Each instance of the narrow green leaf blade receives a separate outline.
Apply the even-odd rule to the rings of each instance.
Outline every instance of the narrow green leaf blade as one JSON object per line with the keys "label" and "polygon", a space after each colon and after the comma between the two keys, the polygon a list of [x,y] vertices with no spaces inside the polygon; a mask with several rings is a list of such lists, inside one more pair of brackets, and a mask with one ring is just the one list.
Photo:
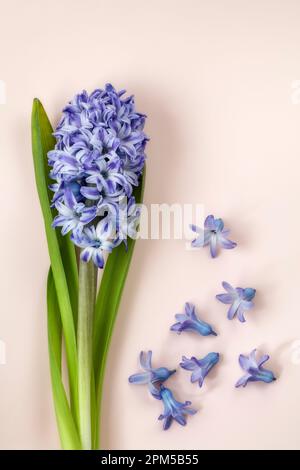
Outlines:
{"label": "narrow green leaf blade", "polygon": [[61,355],[62,333],[62,328],[60,315],[57,297],[51,267],[48,274],[47,289],[48,328],[48,342],[50,366],[52,386],[55,410],[62,449],[71,450],[81,449],[81,443],[71,411],[68,402],[61,376]]}

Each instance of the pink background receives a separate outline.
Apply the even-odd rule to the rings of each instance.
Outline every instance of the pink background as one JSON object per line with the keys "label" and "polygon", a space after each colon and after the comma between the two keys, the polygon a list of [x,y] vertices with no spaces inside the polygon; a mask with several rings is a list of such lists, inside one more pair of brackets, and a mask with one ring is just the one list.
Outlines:
{"label": "pink background", "polygon": [[[145,203],[203,203],[207,212],[223,217],[239,245],[237,250],[224,252],[215,260],[210,259],[206,250],[195,252],[185,251],[185,242],[180,240],[138,242],[119,313],[108,361],[102,419],[103,447],[113,449],[133,449],[300,448],[300,406],[299,397],[300,365],[292,354],[292,343],[300,338],[299,283],[299,203],[300,105],[292,103],[292,82],[300,77],[300,3],[296,0],[188,0],[116,1],[88,0],[82,2],[71,0],[1,0],[0,57],[0,79],[6,83],[8,103],[0,105],[1,202],[1,298],[0,337],[6,344],[7,364],[0,367],[0,448],[58,448],[58,443],[52,403],[47,354],[45,282],[49,262],[42,220],[34,182],[30,137],[30,113],[33,96],[39,96],[54,124],[66,101],[77,91],[102,86],[108,81],[136,95],[138,109],[148,114],[147,131],[150,137]],[[201,390],[189,382],[188,373],[181,369],[169,382],[180,400],[190,399],[199,410],[184,429],[176,424],[167,432],[163,432],[157,418],[161,411],[161,403],[152,399],[142,387],[128,386],[127,376],[137,370],[138,351],[148,348],[154,350],[154,363],[175,367],[183,355],[204,355],[211,350],[222,353],[221,361]],[[239,353],[250,351],[254,346],[271,355],[270,364],[280,379],[272,385],[250,384],[245,390],[235,390],[234,384],[241,374],[237,359]],[[257,288],[256,306],[245,325],[226,319],[226,307],[213,299],[224,279],[235,285],[250,286]],[[216,327],[220,336],[204,338],[186,334],[179,337],[168,330],[173,318],[187,300],[194,302],[202,316]]]}

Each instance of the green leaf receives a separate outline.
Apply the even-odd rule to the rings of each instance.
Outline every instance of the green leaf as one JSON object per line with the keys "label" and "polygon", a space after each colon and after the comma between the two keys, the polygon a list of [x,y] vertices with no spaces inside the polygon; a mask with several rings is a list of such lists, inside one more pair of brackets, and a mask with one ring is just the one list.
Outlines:
{"label": "green leaf", "polygon": [[[136,240],[128,239],[128,247],[127,252],[123,244],[113,250],[106,263],[97,298],[95,309],[94,324],[93,355],[95,374],[96,404],[96,431],[94,437],[94,447],[97,448],[99,437],[99,418],[104,377],[106,361],[110,342],[117,313],[130,264]],[[134,194],[137,203],[142,203],[145,179],[145,169],[140,186],[135,190]]]}
{"label": "green leaf", "polygon": [[97,425],[97,403],[96,396],[95,383],[95,379],[94,368],[92,368],[91,377],[91,426],[92,446],[92,450],[97,450],[97,438],[98,434]]}
{"label": "green leaf", "polygon": [[71,408],[75,417],[75,421],[78,422],[78,400],[77,377],[77,358],[75,325],[77,314],[78,282],[78,276],[75,252],[74,248],[70,240],[66,237],[61,237],[57,230],[52,229],[53,213],[50,207],[51,194],[49,190],[49,168],[47,162],[47,155],[48,151],[54,148],[55,140],[52,134],[53,130],[43,107],[39,100],[35,99],[33,103],[32,116],[32,146],[36,183],[42,211],[43,215],[50,259],[61,318],[64,335],[69,376],[69,381]]}
{"label": "green leaf", "polygon": [[62,328],[60,315],[57,297],[51,267],[48,274],[47,289],[48,328],[48,343],[50,366],[52,386],[55,410],[61,443],[62,448],[68,450],[77,450],[81,449],[81,443],[71,411],[68,402],[61,376],[61,359],[62,337]]}

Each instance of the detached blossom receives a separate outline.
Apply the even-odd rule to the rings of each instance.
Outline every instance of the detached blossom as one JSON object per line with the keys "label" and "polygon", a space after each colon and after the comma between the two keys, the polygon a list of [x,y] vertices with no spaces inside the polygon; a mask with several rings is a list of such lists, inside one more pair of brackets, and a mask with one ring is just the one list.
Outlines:
{"label": "detached blossom", "polygon": [[[48,152],[48,162],[51,169],[49,177],[55,181],[50,187],[54,194],[51,206],[57,208],[58,214],[53,223],[54,227],[61,227],[64,235],[72,231],[71,240],[83,249],[81,259],[85,261],[92,259],[98,267],[103,267],[103,251],[109,251],[123,241],[124,233],[118,220],[120,201],[129,197],[127,212],[129,230],[125,234],[130,237],[132,227],[137,225],[136,219],[139,215],[136,210],[133,215],[134,198],[132,196],[134,187],[139,185],[139,180],[143,170],[146,156],[145,149],[148,139],[143,131],[146,116],[136,111],[133,96],[124,97],[125,90],[116,91],[111,84],[107,84],[104,89],[98,89],[89,94],[85,91],[76,95],[70,103],[64,108],[62,117],[54,134],[56,141],[55,148]],[[103,224],[116,229],[114,235],[107,239],[100,229],[98,223],[106,219]],[[116,210],[100,215],[102,207],[114,206]]]}
{"label": "detached blossom", "polygon": [[252,300],[255,296],[256,290],[252,288],[239,288],[241,287],[233,288],[228,282],[223,282],[222,285],[227,292],[226,294],[219,294],[215,297],[221,302],[225,304],[231,304],[227,316],[229,320],[233,319],[236,314],[240,322],[245,322],[244,314],[246,310],[253,308],[254,304]]}
{"label": "detached blossom", "polygon": [[239,379],[235,386],[238,387],[242,386],[245,387],[248,382],[261,381],[268,383],[272,382],[276,379],[272,371],[263,368],[262,365],[269,359],[269,355],[263,355],[258,361],[256,358],[256,349],[254,349],[249,356],[245,356],[241,354],[239,357],[239,363],[241,367],[246,373],[244,376]]}
{"label": "detached blossom", "polygon": [[140,354],[140,361],[141,367],[146,371],[140,373],[134,374],[129,377],[129,382],[136,384],[147,384],[151,393],[154,397],[159,398],[159,388],[160,384],[167,380],[170,376],[176,372],[176,370],[170,370],[164,367],[157,368],[153,368],[151,364],[152,355],[152,351],[149,351],[146,353],[142,351]]}
{"label": "detached blossom", "polygon": [[208,354],[203,358],[198,360],[194,356],[189,359],[184,356],[182,357],[182,361],[180,365],[184,370],[192,371],[191,378],[191,382],[193,383],[198,381],[200,387],[202,387],[204,380],[206,376],[214,366],[218,363],[219,359],[219,353],[212,352]]}
{"label": "detached blossom", "polygon": [[195,310],[195,306],[190,303],[185,303],[185,313],[181,313],[174,315],[178,323],[173,324],[170,329],[177,332],[179,335],[183,331],[194,331],[203,336],[213,335],[218,336],[209,324],[199,319],[196,315]]}
{"label": "detached blossom", "polygon": [[191,415],[196,414],[197,410],[190,408],[191,402],[187,401],[183,403],[177,401],[174,397],[170,389],[161,386],[160,391],[160,395],[159,399],[163,400],[164,408],[164,412],[160,415],[158,419],[164,421],[163,425],[163,429],[166,430],[171,426],[173,420],[177,421],[180,425],[185,426],[186,424],[186,415]]}
{"label": "detached blossom", "polygon": [[217,255],[218,245],[225,249],[234,249],[237,245],[236,243],[228,239],[229,231],[224,229],[224,223],[221,218],[215,219],[213,215],[208,215],[205,220],[203,229],[195,225],[190,225],[191,230],[198,234],[197,238],[191,242],[192,247],[203,247],[209,245],[210,247],[210,252],[212,257],[215,258]]}

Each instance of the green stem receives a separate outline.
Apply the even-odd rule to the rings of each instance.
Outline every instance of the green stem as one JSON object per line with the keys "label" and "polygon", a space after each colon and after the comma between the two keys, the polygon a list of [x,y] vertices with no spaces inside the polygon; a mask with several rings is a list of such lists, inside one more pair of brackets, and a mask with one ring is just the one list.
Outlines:
{"label": "green stem", "polygon": [[78,388],[79,410],[79,423],[80,435],[83,449],[88,450],[92,449],[91,401],[91,388],[92,366],[92,329],[96,295],[97,281],[97,269],[92,260],[87,263],[80,261],[79,268],[79,291],[78,314],[77,339],[78,355]]}

